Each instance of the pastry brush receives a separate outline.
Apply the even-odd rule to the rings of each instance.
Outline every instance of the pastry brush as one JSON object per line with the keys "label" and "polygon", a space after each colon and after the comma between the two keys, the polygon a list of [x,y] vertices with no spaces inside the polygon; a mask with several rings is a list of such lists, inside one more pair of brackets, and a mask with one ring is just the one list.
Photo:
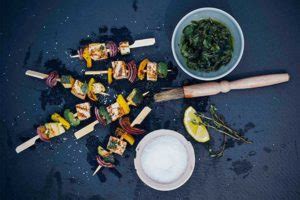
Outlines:
{"label": "pastry brush", "polygon": [[280,74],[275,74],[256,76],[233,81],[210,82],[192,85],[182,87],[173,89],[155,94],[154,97],[155,102],[169,101],[170,100],[185,98],[191,98],[209,96],[215,95],[221,93],[226,93],[232,90],[248,89],[269,86],[289,81],[289,74],[285,73]]}

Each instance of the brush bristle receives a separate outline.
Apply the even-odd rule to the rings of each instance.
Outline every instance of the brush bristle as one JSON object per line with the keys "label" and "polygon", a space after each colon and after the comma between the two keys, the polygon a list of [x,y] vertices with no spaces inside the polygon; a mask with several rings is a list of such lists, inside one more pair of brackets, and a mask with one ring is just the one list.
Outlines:
{"label": "brush bristle", "polygon": [[155,102],[159,102],[172,100],[179,99],[184,97],[184,93],[182,88],[178,88],[174,89],[158,93],[154,95],[154,98]]}

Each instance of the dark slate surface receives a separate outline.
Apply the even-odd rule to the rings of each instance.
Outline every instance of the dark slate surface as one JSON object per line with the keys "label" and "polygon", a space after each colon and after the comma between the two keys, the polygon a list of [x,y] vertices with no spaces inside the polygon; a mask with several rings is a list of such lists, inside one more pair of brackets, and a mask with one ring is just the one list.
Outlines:
{"label": "dark slate surface", "polygon": [[[300,34],[300,4],[298,0],[272,1],[226,1],[222,0],[168,1],[58,1],[32,1],[2,0],[1,5],[0,58],[1,74],[1,123],[1,152],[0,156],[1,162],[1,199],[186,199],[300,199],[300,193],[300,130],[300,97],[299,92]],[[150,118],[146,120],[145,126],[150,131],[161,128],[177,130],[193,143],[197,160],[195,170],[190,180],[179,189],[169,192],[159,192],[145,186],[138,178],[133,167],[134,147],[127,150],[124,157],[118,157],[117,171],[105,169],[95,177],[90,176],[97,165],[94,160],[95,148],[100,142],[104,143],[113,127],[103,128],[98,127],[92,135],[76,142],[72,131],[48,143],[40,143],[19,155],[13,151],[18,144],[34,135],[36,126],[47,121],[51,113],[73,106],[80,101],[60,87],[50,90],[43,82],[23,75],[27,68],[45,72],[55,69],[62,73],[70,72],[83,78],[84,63],[68,58],[67,51],[90,41],[112,39],[116,40],[127,39],[131,40],[152,36],[158,40],[154,47],[136,49],[126,60],[133,58],[140,60],[146,56],[154,60],[167,60],[175,65],[171,52],[170,43],[172,31],[179,19],[191,10],[208,6],[215,7],[225,10],[234,16],[242,27],[245,37],[245,51],[241,62],[235,71],[225,78],[230,80],[252,75],[279,72],[287,72],[291,74],[291,81],[287,84],[261,89],[242,91],[237,91],[208,98],[181,100],[160,104],[154,104],[148,99],[146,103],[152,105],[153,111]],[[223,157],[219,159],[210,158],[203,145],[195,142],[187,135],[181,122],[183,110],[189,105],[193,105],[200,110],[204,110],[209,103],[216,104],[221,113],[225,115],[229,123],[246,134],[254,143],[250,145],[240,145],[231,141]],[[175,86],[195,82],[180,71],[166,80],[153,84],[137,83],[137,87],[156,90],[160,87]],[[130,90],[129,84],[125,81],[113,85],[110,89],[111,94],[122,91],[126,93]],[[219,134],[212,133],[215,141],[219,141]],[[96,65],[95,69],[106,68],[102,65]],[[133,110],[132,115],[136,115],[137,111]]]}

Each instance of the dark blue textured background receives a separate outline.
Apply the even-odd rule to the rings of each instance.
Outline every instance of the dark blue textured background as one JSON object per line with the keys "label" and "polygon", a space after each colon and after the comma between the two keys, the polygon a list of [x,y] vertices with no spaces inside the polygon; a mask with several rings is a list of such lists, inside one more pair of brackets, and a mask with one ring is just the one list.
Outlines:
{"label": "dark blue textured background", "polygon": [[[185,199],[300,199],[300,113],[299,77],[300,71],[300,4],[300,0],[250,1],[225,0],[163,1],[61,1],[57,0],[45,1],[33,1],[1,0],[0,60],[1,106],[0,119],[0,149],[0,175],[1,199]],[[117,172],[106,169],[93,178],[92,173],[96,166],[94,159],[95,149],[99,142],[105,143],[108,133],[114,129],[98,127],[92,135],[75,142],[72,130],[49,143],[39,143],[33,148],[18,155],[15,152],[15,147],[35,134],[35,126],[49,120],[50,113],[60,112],[66,107],[73,107],[79,100],[60,87],[52,89],[47,88],[43,81],[24,76],[25,69],[32,69],[45,72],[55,69],[62,73],[70,71],[83,79],[82,72],[85,64],[78,60],[71,60],[66,52],[90,41],[105,40],[111,38],[115,40],[127,39],[131,40],[152,36],[156,38],[157,44],[153,47],[137,49],[124,59],[134,58],[139,61],[146,56],[153,60],[166,60],[175,65],[171,52],[170,43],[172,32],[177,22],[189,11],[208,6],[223,9],[236,18],[242,28],[245,38],[245,48],[244,55],[238,67],[226,79],[230,80],[253,75],[280,72],[288,72],[292,76],[289,83],[261,89],[237,91],[208,98],[188,100],[180,100],[159,104],[147,100],[153,110],[150,117],[145,121],[145,127],[150,131],[161,128],[167,128],[179,131],[194,144],[196,156],[196,166],[193,175],[185,185],[175,191],[165,192],[156,191],[146,186],[138,179],[133,166],[134,147],[128,148],[124,157],[118,157]],[[199,110],[205,110],[208,103],[216,104],[220,112],[225,115],[228,122],[254,142],[250,145],[241,145],[230,141],[224,157],[217,159],[210,158],[204,146],[193,141],[185,131],[181,123],[183,110],[189,105],[193,105]],[[137,87],[156,90],[163,86],[177,86],[194,82],[180,70],[177,74],[167,80],[152,84],[137,83]],[[120,91],[129,92],[130,85],[125,81],[113,85],[110,90],[112,94]],[[220,136],[216,133],[211,133],[217,143]],[[103,64],[96,65],[95,69],[105,68]],[[134,109],[131,115],[136,115],[138,109]]]}

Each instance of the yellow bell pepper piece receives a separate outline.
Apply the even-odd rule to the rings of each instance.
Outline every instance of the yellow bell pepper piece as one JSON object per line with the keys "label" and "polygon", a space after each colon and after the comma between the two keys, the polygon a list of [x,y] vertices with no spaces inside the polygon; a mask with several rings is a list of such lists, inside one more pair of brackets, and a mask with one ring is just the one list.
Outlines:
{"label": "yellow bell pepper piece", "polygon": [[85,59],[87,63],[87,67],[90,68],[92,67],[92,60],[89,53],[89,49],[87,46],[85,49],[84,47],[83,54],[82,55],[84,59]]}
{"label": "yellow bell pepper piece", "polygon": [[144,71],[147,65],[150,61],[148,59],[144,59],[140,64],[138,70],[138,77],[141,81],[142,80],[145,78],[145,74]]}
{"label": "yellow bell pepper piece", "polygon": [[124,112],[124,114],[128,114],[130,112],[130,108],[126,101],[122,95],[118,95],[117,97],[117,101],[123,110]]}
{"label": "yellow bell pepper piece", "polygon": [[60,115],[57,113],[55,113],[51,115],[51,119],[56,122],[61,123],[63,127],[67,130],[70,128],[70,123],[66,120]]}
{"label": "yellow bell pepper piece", "polygon": [[113,81],[113,77],[112,68],[108,68],[107,79],[108,77],[108,84],[111,84]]}
{"label": "yellow bell pepper piece", "polygon": [[98,100],[97,96],[93,93],[92,88],[93,90],[93,84],[95,83],[95,79],[93,78],[91,78],[88,83],[88,90],[87,94],[88,96],[91,100],[96,101]]}
{"label": "yellow bell pepper piece", "polygon": [[133,136],[127,133],[126,133],[122,135],[121,138],[122,139],[126,140],[130,145],[133,145],[135,141],[135,140]]}

